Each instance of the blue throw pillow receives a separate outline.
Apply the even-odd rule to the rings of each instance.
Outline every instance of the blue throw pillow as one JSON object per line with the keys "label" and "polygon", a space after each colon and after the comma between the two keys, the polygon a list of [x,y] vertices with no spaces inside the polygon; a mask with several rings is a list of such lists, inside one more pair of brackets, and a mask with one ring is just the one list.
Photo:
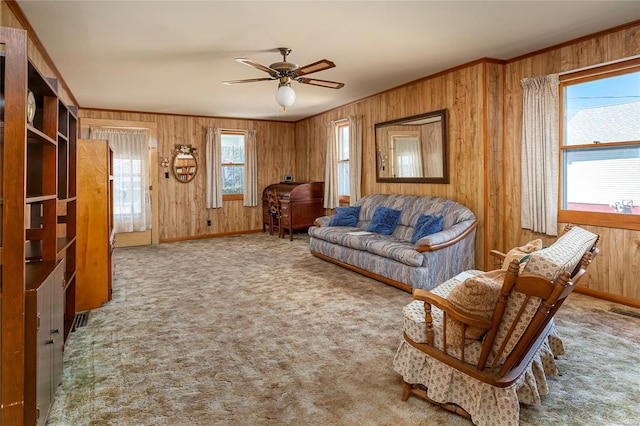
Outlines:
{"label": "blue throw pillow", "polygon": [[337,207],[334,215],[329,222],[329,226],[346,226],[357,227],[360,209],[360,206],[350,206],[348,207]]}
{"label": "blue throw pillow", "polygon": [[379,206],[375,210],[372,220],[366,231],[378,233],[382,235],[389,235],[393,233],[401,213],[401,210],[396,210],[386,207]]}
{"label": "blue throw pillow", "polygon": [[419,217],[415,227],[414,232],[410,241],[414,244],[420,239],[426,236],[439,232],[443,229],[444,217],[442,216],[424,215],[424,214]]}

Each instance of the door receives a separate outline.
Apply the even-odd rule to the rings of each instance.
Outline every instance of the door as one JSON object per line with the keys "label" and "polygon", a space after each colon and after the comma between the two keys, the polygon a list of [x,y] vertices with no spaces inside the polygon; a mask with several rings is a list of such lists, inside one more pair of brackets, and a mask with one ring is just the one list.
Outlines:
{"label": "door", "polygon": [[[151,206],[151,229],[145,231],[133,232],[120,232],[115,235],[115,246],[118,247],[157,244],[159,243],[158,197],[156,195],[158,183],[157,122],[151,122],[90,118],[80,118],[81,137],[85,138],[89,138],[91,128],[136,129],[146,129],[148,133],[149,159],[148,175],[149,177],[148,181],[149,185],[148,190]],[[114,195],[117,210],[118,194]],[[117,211],[113,212],[117,215]]]}

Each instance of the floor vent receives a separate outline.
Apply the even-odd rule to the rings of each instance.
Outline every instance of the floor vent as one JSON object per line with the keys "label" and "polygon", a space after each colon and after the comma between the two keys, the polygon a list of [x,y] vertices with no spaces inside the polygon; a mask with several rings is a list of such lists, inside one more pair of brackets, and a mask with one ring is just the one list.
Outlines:
{"label": "floor vent", "polygon": [[640,312],[631,311],[617,308],[612,308],[611,307],[610,312],[631,317],[640,319]]}
{"label": "floor vent", "polygon": [[82,327],[86,325],[88,321],[88,312],[80,312],[82,313],[77,313],[75,316],[73,325],[72,330],[73,331],[80,327]]}

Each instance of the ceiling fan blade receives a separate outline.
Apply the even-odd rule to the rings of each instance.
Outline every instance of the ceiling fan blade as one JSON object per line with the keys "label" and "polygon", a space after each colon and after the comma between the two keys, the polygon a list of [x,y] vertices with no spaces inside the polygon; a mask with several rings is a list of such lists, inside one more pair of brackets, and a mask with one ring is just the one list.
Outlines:
{"label": "ceiling fan blade", "polygon": [[296,80],[300,82],[300,83],[319,86],[327,88],[338,89],[344,87],[344,83],[335,82],[331,81],[315,79],[311,78],[297,78]]}
{"label": "ceiling fan blade", "polygon": [[262,71],[266,72],[272,76],[274,78],[278,76],[278,71],[250,60],[246,58],[236,58],[236,61],[255,68]]}
{"label": "ceiling fan blade", "polygon": [[297,76],[301,76],[316,72],[321,71],[335,67],[335,63],[326,59],[322,59],[322,60],[300,67],[295,70],[294,71]]}
{"label": "ceiling fan blade", "polygon": [[240,80],[232,80],[224,81],[221,83],[229,85],[239,83],[247,83],[251,82],[268,81],[273,80],[276,78],[272,78],[267,77],[263,78],[246,79]]}

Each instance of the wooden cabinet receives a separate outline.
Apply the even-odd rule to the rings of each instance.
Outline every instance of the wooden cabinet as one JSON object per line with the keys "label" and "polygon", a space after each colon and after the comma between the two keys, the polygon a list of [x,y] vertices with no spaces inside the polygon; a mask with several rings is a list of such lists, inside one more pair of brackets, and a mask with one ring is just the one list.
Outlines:
{"label": "wooden cabinet", "polygon": [[112,153],[107,140],[89,140],[79,139],[78,144],[78,163],[77,172],[78,176],[77,247],[78,252],[76,269],[76,311],[84,311],[100,307],[105,302],[111,300],[112,269],[113,265],[111,256],[114,244],[113,221],[113,200]]}
{"label": "wooden cabinet", "polygon": [[[44,77],[27,58],[27,33],[23,30],[1,27],[0,32],[0,99],[0,163],[1,167],[0,218],[0,262],[1,266],[0,335],[1,368],[0,373],[0,424],[16,425],[44,423],[62,366],[62,354],[64,339],[72,327],[64,325],[66,300],[74,298],[76,225],[75,210],[76,119],[73,111],[58,96],[57,80]],[[67,309],[67,316],[72,318],[75,314],[72,306]],[[46,337],[49,346],[44,350],[41,344]],[[32,113],[27,114],[28,99]]]}
{"label": "wooden cabinet", "polygon": [[[66,286],[65,275],[65,260],[58,262],[53,273],[49,273],[46,278],[31,276],[27,283],[33,283],[42,282],[35,288],[27,288],[25,300],[26,347],[36,349],[27,351],[25,359],[26,370],[37,372],[26,377],[25,387],[28,391],[25,395],[25,424],[44,424],[55,392],[61,380],[63,364],[64,326],[64,302]],[[47,274],[48,269],[45,262],[37,262],[36,267],[29,270],[29,275]]]}

